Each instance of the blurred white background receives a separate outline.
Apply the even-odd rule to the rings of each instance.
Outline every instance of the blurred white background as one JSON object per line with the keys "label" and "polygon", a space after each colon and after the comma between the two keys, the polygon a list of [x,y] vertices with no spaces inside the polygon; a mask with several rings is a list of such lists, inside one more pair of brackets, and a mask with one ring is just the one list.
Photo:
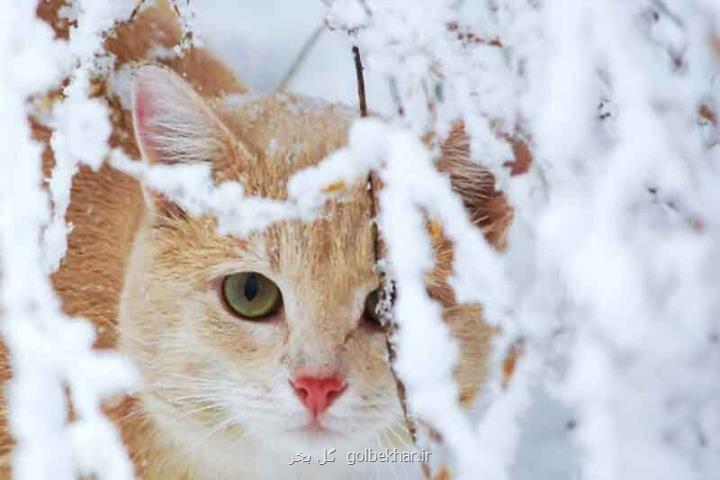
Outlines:
{"label": "blurred white background", "polygon": [[[200,0],[192,4],[197,16],[195,25],[201,38],[210,49],[223,59],[253,91],[273,91],[280,83],[303,45],[318,27],[323,24],[323,5],[321,1],[304,0],[293,2],[278,0],[243,1],[223,0]],[[288,86],[289,91],[318,97],[352,106],[357,106],[357,95],[354,66],[351,51],[352,43],[344,32],[324,29],[317,42]],[[374,74],[370,66],[366,64],[365,78],[369,107],[376,112],[387,112],[391,107],[387,84],[383,78]]]}

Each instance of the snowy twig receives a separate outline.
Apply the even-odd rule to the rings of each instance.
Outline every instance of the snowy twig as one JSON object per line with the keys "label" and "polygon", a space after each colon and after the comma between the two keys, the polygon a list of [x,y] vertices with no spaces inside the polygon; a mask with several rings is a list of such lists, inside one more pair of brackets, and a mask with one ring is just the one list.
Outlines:
{"label": "snowy twig", "polygon": [[[399,401],[402,411],[405,425],[415,446],[418,444],[417,428],[415,422],[409,414],[408,410],[405,387],[395,368],[395,362],[397,355],[394,340],[398,327],[397,323],[393,317],[393,310],[396,294],[394,281],[388,277],[383,256],[384,246],[377,224],[378,211],[378,182],[374,171],[369,171],[367,179],[367,190],[370,197],[371,209],[371,215],[373,226],[375,263],[379,271],[380,283],[380,290],[378,306],[378,314],[385,336],[389,362],[395,383]],[[367,117],[368,113],[362,60],[358,46],[353,46],[352,51],[356,73],[359,109],[361,118]],[[429,465],[423,463],[422,472],[425,478],[430,478],[431,474]]]}
{"label": "snowy twig", "polygon": [[[131,13],[132,5],[127,3],[82,2],[77,24],[71,31],[68,43],[54,39],[50,27],[36,18],[34,2],[0,3],[0,102],[3,106],[0,122],[7,127],[0,130],[2,185],[0,189],[0,259],[2,263],[2,330],[9,355],[13,376],[7,388],[8,426],[15,441],[12,462],[13,477],[21,480],[72,479],[78,476],[108,479],[128,479],[133,477],[133,469],[115,427],[103,414],[99,404],[103,398],[126,391],[137,381],[137,374],[125,358],[113,353],[92,350],[96,331],[86,319],[70,318],[64,314],[47,274],[63,258],[65,247],[64,213],[68,203],[72,176],[80,161],[97,167],[104,153],[106,111],[103,104],[88,99],[89,73],[93,59],[101,47],[104,32]],[[56,156],[56,166],[50,181],[50,195],[42,189],[42,147],[32,141],[27,109],[30,98],[56,88],[69,74],[71,78],[66,91],[66,99],[54,114],[56,133],[52,141]],[[71,401],[74,417],[69,423],[66,393]]]}
{"label": "snowy twig", "polygon": [[368,115],[366,96],[365,84],[362,61],[359,49],[355,44],[352,48],[353,56],[356,74],[359,108],[360,116],[364,118]]}

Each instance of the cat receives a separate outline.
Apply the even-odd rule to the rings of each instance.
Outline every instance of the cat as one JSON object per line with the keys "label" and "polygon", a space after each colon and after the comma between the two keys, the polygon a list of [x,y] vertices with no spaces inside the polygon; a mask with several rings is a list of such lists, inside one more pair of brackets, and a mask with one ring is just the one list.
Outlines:
{"label": "cat", "polygon": [[[75,179],[67,220],[74,225],[64,261],[52,278],[67,314],[88,317],[98,328],[97,348],[116,348],[129,356],[143,379],[137,391],[104,407],[120,431],[139,478],[201,480],[299,478],[390,478],[398,474],[419,478],[420,463],[349,463],[348,458],[363,449],[413,451],[388,359],[387,341],[374,313],[379,277],[375,266],[371,200],[363,183],[351,186],[341,200],[330,201],[319,219],[309,222],[286,220],[243,238],[218,235],[215,218],[191,216],[178,205],[106,164],[97,173],[83,166]],[[293,173],[317,163],[344,144],[349,126],[357,116],[350,108],[285,93],[251,94],[211,52],[197,47],[169,54],[183,35],[172,8],[160,1],[115,30],[105,45],[115,57],[115,70],[132,69],[131,102],[109,81],[97,80],[94,91],[110,104],[113,132],[110,143],[133,158],[153,164],[207,163],[216,182],[240,181],[248,194],[284,200],[287,181]],[[486,374],[492,329],[483,322],[479,305],[458,304],[447,281],[452,269],[452,244],[438,228],[430,228],[437,265],[427,276],[428,293],[443,305],[443,318],[460,344],[461,358],[455,372],[462,406],[470,407],[480,393]],[[495,187],[491,174],[469,159],[468,138],[458,124],[442,147],[438,163],[464,201],[471,219],[500,250],[513,213]],[[3,414],[0,478],[9,478],[11,446]],[[68,27],[57,19],[58,1],[41,5],[39,12],[63,37]],[[50,130],[35,120],[34,137],[48,145]],[[49,175],[53,160],[49,147],[44,151],[44,169]],[[336,460],[320,466],[316,460],[329,455]],[[3,354],[4,381],[10,374]]]}

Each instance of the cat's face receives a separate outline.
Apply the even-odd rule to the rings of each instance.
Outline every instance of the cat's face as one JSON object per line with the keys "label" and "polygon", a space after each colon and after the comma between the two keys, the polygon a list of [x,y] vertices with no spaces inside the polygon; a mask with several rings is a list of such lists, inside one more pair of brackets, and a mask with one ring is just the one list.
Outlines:
{"label": "cat's face", "polygon": [[[122,347],[140,367],[144,381],[142,400],[149,414],[162,429],[189,447],[208,444],[231,451],[249,437],[272,448],[355,445],[399,446],[408,440],[394,381],[390,371],[385,336],[366,307],[368,295],[379,286],[375,267],[370,199],[364,185],[357,185],[326,207],[324,215],[312,222],[283,221],[243,239],[218,235],[213,217],[190,218],[175,206],[149,194],[149,213],[136,239],[121,301],[120,326]],[[135,130],[144,155],[151,162],[197,161],[212,161],[215,180],[241,180],[248,194],[284,198],[286,181],[295,171],[314,164],[343,144],[351,118],[343,109],[284,95],[225,100],[209,106],[175,75],[158,67],[143,67],[136,80]],[[483,376],[487,331],[481,324],[479,310],[465,306],[448,306],[444,317],[462,343],[463,363],[458,370],[465,402],[474,395]]]}

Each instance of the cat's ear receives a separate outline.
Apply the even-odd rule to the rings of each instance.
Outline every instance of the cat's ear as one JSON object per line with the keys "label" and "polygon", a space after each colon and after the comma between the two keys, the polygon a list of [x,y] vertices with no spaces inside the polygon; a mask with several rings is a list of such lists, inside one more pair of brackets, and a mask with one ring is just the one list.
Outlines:
{"label": "cat's ear", "polygon": [[233,136],[205,101],[187,82],[169,68],[153,64],[148,64],[138,68],[135,72],[133,82],[133,124],[137,143],[142,155],[148,162],[164,164],[210,162],[233,147]]}
{"label": "cat's ear", "polygon": [[[169,68],[153,64],[148,64],[140,67],[134,72],[132,90],[132,118],[136,141],[142,157],[150,164],[169,164],[214,162],[235,152],[237,146],[233,135],[201,96],[183,79]],[[144,189],[143,193],[149,207],[166,217],[178,218],[187,216],[181,208],[160,194]]]}
{"label": "cat's ear", "polygon": [[504,195],[495,188],[495,179],[491,172],[471,158],[469,140],[462,124],[456,124],[452,130],[448,138],[441,147],[442,156],[438,164],[440,170],[449,173],[453,190],[460,195],[469,214],[471,222],[481,228],[487,239],[492,245],[499,249],[504,249],[506,242],[506,233],[512,219],[512,209],[507,203]]}

